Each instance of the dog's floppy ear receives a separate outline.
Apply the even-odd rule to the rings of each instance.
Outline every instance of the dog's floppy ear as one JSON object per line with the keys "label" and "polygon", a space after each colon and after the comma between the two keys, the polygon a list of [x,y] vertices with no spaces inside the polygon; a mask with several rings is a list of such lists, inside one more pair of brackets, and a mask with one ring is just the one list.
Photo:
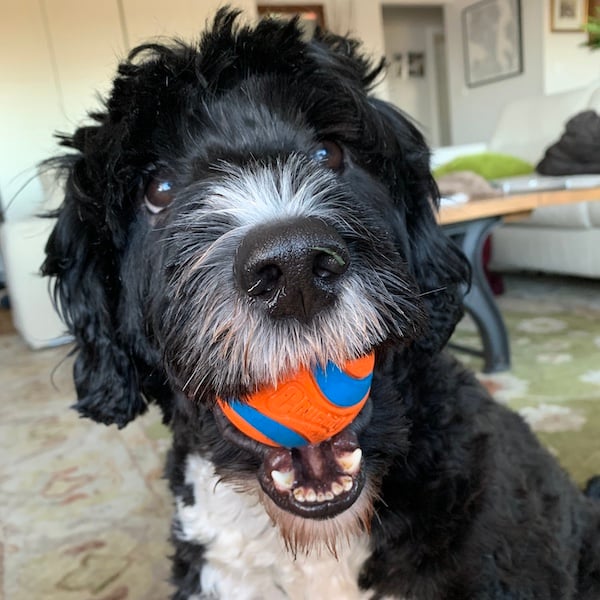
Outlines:
{"label": "dog's floppy ear", "polygon": [[381,175],[388,184],[406,230],[407,242],[405,251],[412,272],[419,285],[428,316],[429,328],[427,335],[418,341],[419,348],[431,355],[444,347],[463,314],[463,298],[470,281],[470,269],[467,259],[453,241],[446,236],[438,224],[436,214],[439,203],[439,193],[429,167],[430,153],[422,135],[409,119],[388,103],[373,98],[370,105],[378,112],[380,131],[385,149]]}
{"label": "dog's floppy ear", "polygon": [[[124,243],[126,224],[111,213],[106,198],[107,194],[117,194],[116,190],[104,189],[104,195],[97,188],[113,184],[105,178],[92,184],[94,168],[88,162],[85,148],[98,133],[100,126],[81,129],[65,144],[74,147],[81,152],[55,161],[67,174],[64,202],[54,214],[57,220],[46,246],[46,258],[42,268],[43,274],[54,278],[54,296],[55,302],[76,342],[74,376],[78,399],[75,407],[83,415],[106,424],[116,423],[120,428],[146,409],[146,403],[141,393],[136,359],[130,343],[123,339],[117,321],[117,312],[121,294],[120,271],[120,248]],[[104,165],[105,171],[109,171],[109,165]]]}
{"label": "dog's floppy ear", "polygon": [[[75,152],[47,163],[67,173],[64,203],[55,214],[57,222],[47,244],[43,274],[55,278],[54,293],[55,301],[76,342],[76,358],[74,374],[78,397],[76,408],[84,415],[107,424],[116,423],[120,428],[146,409],[148,399],[160,403],[167,421],[171,407],[171,394],[158,351],[152,347],[139,305],[147,299],[135,268],[126,264],[125,256],[132,242],[131,226],[136,220],[143,177],[157,160],[157,148],[170,147],[173,136],[165,134],[180,128],[179,115],[189,113],[191,104],[204,92],[206,82],[196,62],[198,56],[193,49],[180,42],[174,42],[171,46],[152,44],[137,47],[120,65],[110,93],[100,112],[90,114],[91,123],[62,138],[62,144]],[[223,29],[231,28],[234,15],[222,13]],[[121,282],[128,274],[136,280],[125,286]],[[136,298],[125,298],[132,293]]]}

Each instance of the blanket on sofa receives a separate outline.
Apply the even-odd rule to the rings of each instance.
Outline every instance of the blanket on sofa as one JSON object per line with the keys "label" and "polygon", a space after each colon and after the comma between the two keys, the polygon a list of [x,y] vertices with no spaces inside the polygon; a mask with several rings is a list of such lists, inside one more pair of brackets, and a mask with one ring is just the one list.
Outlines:
{"label": "blanket on sofa", "polygon": [[593,110],[586,110],[574,116],[566,123],[565,130],[560,139],[547,149],[543,158],[536,167],[537,172],[544,175],[568,175],[600,173],[600,115]]}

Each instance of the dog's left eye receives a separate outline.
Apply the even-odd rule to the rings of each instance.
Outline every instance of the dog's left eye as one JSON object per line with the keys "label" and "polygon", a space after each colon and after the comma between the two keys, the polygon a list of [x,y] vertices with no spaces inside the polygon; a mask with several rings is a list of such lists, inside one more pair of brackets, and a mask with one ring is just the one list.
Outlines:
{"label": "dog's left eye", "polygon": [[313,152],[311,156],[315,160],[328,168],[336,171],[341,169],[343,166],[343,152],[340,146],[334,142],[330,141],[322,141],[318,147]]}
{"label": "dog's left eye", "polygon": [[168,181],[154,178],[152,178],[146,187],[144,197],[144,202],[147,209],[153,214],[157,214],[170,205],[173,200],[172,184]]}

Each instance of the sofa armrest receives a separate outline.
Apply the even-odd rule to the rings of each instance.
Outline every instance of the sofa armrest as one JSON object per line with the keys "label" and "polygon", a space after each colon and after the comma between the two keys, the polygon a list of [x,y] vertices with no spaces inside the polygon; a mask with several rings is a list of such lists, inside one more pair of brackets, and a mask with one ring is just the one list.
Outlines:
{"label": "sofa armrest", "polygon": [[6,271],[6,280],[11,306],[12,317],[16,329],[31,348],[35,349],[67,342],[71,339],[66,333],[66,328],[53,306],[48,289],[48,280],[41,277],[40,267],[44,257],[44,249],[46,241],[54,223],[52,219],[31,218],[17,221],[9,221],[0,225],[0,247]]}

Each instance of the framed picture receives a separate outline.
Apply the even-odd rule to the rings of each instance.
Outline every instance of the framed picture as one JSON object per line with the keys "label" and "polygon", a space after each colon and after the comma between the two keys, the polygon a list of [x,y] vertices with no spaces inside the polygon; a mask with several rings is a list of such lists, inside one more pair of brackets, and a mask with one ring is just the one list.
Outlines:
{"label": "framed picture", "polygon": [[518,75],[523,72],[521,21],[521,7],[520,0],[482,0],[463,9],[462,18],[466,84],[470,87],[476,87]]}
{"label": "framed picture", "polygon": [[395,77],[399,78],[403,78],[404,74],[404,54],[401,52],[397,52],[392,55],[392,59],[391,63]]}
{"label": "framed picture", "polygon": [[425,56],[423,52],[408,52],[408,73],[411,78],[415,77],[420,78],[424,77],[425,73]]}
{"label": "framed picture", "polygon": [[556,32],[581,32],[584,23],[587,17],[587,0],[550,0],[551,26],[551,31]]}
{"label": "framed picture", "polygon": [[267,4],[269,5],[258,4],[257,9],[259,16],[272,16],[280,18],[291,18],[295,16],[299,16],[306,37],[311,38],[317,26],[325,28],[325,22],[324,9],[322,4],[296,5],[285,5]]}

